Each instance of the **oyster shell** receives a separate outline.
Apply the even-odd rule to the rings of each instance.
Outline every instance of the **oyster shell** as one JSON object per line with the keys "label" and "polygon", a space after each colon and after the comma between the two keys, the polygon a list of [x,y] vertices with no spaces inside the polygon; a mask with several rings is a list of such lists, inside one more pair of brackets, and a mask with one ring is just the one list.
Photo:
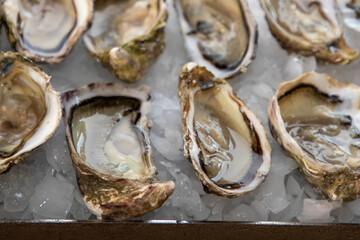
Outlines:
{"label": "oyster shell", "polygon": [[359,17],[360,19],[360,0],[351,0],[351,1],[347,3],[347,6],[354,9],[356,11],[358,19]]}
{"label": "oyster shell", "polygon": [[8,170],[11,166],[20,162],[33,150],[45,142],[57,129],[61,116],[61,109],[59,95],[52,87],[50,83],[50,77],[45,74],[41,69],[26,59],[15,53],[9,52],[5,53],[0,53],[0,128],[0,174]]}
{"label": "oyster shell", "polygon": [[343,37],[343,30],[340,22],[338,18],[337,7],[336,1],[324,0],[261,0],[261,4],[266,14],[266,18],[269,24],[271,32],[278,40],[282,47],[289,51],[293,51],[303,55],[314,55],[320,61],[337,64],[346,64],[354,60],[358,57],[358,52],[347,46]]}
{"label": "oyster shell", "polygon": [[215,78],[212,73],[194,63],[187,63],[180,73],[178,89],[180,100],[183,124],[184,138],[184,150],[204,186],[205,191],[228,197],[238,197],[254,189],[264,180],[270,169],[270,148],[265,130],[257,116],[240,100],[236,96],[230,85],[222,79]]}
{"label": "oyster shell", "polygon": [[270,101],[268,110],[270,130],[273,136],[290,156],[295,159],[306,179],[316,187],[321,194],[333,200],[340,199],[347,201],[357,198],[360,192],[360,120],[360,88],[356,85],[339,82],[327,75],[310,72],[291,81],[280,84],[277,91]]}
{"label": "oyster shell", "polygon": [[165,45],[165,36],[164,31],[167,15],[166,5],[164,0],[129,0],[125,1],[107,0],[97,0],[95,3],[95,10],[93,22],[91,27],[84,37],[84,42],[88,52],[110,70],[113,75],[126,82],[131,83],[139,81],[156,58],[163,52]]}
{"label": "oyster shell", "polygon": [[254,59],[257,46],[257,24],[247,4],[246,0],[229,0],[225,1],[215,0],[175,0],[182,32],[185,39],[185,45],[192,60],[205,67],[217,77],[222,78],[229,78],[241,72],[246,72],[246,68]]}
{"label": "oyster shell", "polygon": [[149,128],[150,122],[145,116],[150,110],[150,100],[149,89],[144,86],[134,89],[127,88],[117,84],[106,84],[96,83],[62,94],[64,119],[66,127],[67,142],[76,171],[79,186],[86,204],[90,210],[100,218],[107,219],[125,219],[138,217],[160,207],[172,193],[175,185],[172,181],[166,182],[159,181],[156,176],[156,168],[152,160],[152,152],[149,137]]}
{"label": "oyster shell", "polygon": [[5,0],[2,7],[3,13],[9,36],[9,39],[13,47],[22,55],[32,59],[38,62],[59,63],[69,54],[73,46],[77,41],[81,35],[88,27],[92,19],[93,11],[93,0]]}

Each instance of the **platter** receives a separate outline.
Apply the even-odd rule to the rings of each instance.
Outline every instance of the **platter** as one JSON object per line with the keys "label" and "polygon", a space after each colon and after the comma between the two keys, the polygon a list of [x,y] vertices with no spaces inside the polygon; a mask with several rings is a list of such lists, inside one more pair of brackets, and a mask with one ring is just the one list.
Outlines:
{"label": "platter", "polygon": [[[314,57],[304,57],[294,54],[290,54],[280,46],[269,30],[264,14],[258,1],[248,1],[257,22],[259,34],[256,58],[248,67],[247,72],[239,75],[229,81],[237,94],[259,117],[266,129],[272,150],[272,158],[271,169],[265,182],[254,191],[240,198],[228,199],[205,193],[190,164],[183,155],[183,146],[180,107],[177,91],[178,75],[183,65],[189,61],[180,31],[173,2],[167,1],[169,15],[166,27],[166,49],[140,82],[133,84],[122,84],[132,87],[143,85],[149,86],[152,97],[152,110],[148,117],[153,121],[150,137],[154,151],[154,161],[161,181],[173,180],[176,186],[173,194],[162,208],[136,219],[146,224],[158,221],[183,221],[187,222],[202,221],[206,223],[214,221],[239,222],[251,222],[268,221],[269,225],[273,225],[301,221],[305,223],[319,222],[324,223],[360,223],[360,200],[347,203],[326,201],[312,189],[300,174],[294,161],[283,153],[279,145],[271,136],[268,125],[267,112],[268,102],[280,83],[290,80],[306,72],[315,71],[328,74],[339,81],[360,84],[359,59],[347,65],[339,66],[317,63]],[[25,227],[33,221],[49,219],[55,219],[77,225],[79,220],[91,220],[96,218],[83,203],[78,189],[65,138],[65,129],[62,123],[55,135],[33,153],[22,163],[12,168],[10,172],[0,176],[0,218],[8,221],[31,220],[23,223]],[[94,82],[113,83],[121,82],[86,53],[83,42],[79,41],[71,53],[63,63],[51,65],[40,64],[43,70],[52,77],[51,83],[54,88],[62,93]],[[346,1],[340,0],[339,6],[344,24],[345,38],[349,45],[356,49],[360,49],[360,31],[352,10],[345,6]],[[3,28],[1,38],[1,51],[11,50]],[[314,199],[316,204],[304,207],[304,199]],[[314,213],[313,209],[321,209]]]}

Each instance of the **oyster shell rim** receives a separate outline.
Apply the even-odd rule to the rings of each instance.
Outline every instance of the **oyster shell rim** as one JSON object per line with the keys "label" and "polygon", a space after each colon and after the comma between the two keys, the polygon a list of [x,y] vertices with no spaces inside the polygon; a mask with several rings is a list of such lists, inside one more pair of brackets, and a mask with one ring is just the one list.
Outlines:
{"label": "oyster shell rim", "polygon": [[[63,109],[63,119],[65,126],[66,138],[71,158],[77,177],[78,186],[81,191],[83,199],[88,208],[100,219],[107,219],[124,220],[141,216],[160,207],[169,197],[173,193],[175,186],[173,181],[160,181],[156,176],[156,167],[152,158],[152,151],[150,143],[149,132],[152,122],[145,117],[151,108],[149,89],[147,86],[141,85],[136,88],[130,88],[117,83],[92,83],[74,90],[71,90],[62,94]],[[140,108],[141,116],[138,121],[137,125],[140,124],[146,147],[150,147],[147,151],[147,161],[149,164],[149,174],[145,179],[133,180],[101,172],[87,164],[81,159],[76,150],[73,141],[70,126],[72,115],[72,109],[81,104],[77,95],[81,93],[85,93],[84,100],[90,99],[103,96],[113,97],[120,96],[134,98],[142,101]],[[87,95],[88,90],[94,90],[94,92]],[[112,194],[110,199],[108,195],[109,191]]]}
{"label": "oyster shell rim", "polygon": [[[71,125],[72,109],[73,108],[79,105],[83,102],[77,98],[73,98],[74,95],[86,94],[90,91],[95,90],[95,92],[90,94],[90,96],[86,96],[83,100],[99,97],[103,97],[124,96],[143,100],[141,107],[139,110],[145,116],[150,112],[151,106],[150,100],[152,98],[149,94],[150,89],[144,85],[141,85],[137,88],[129,88],[116,83],[93,83],[81,87],[77,89],[68,91],[61,95],[62,105],[62,109],[65,127],[66,137],[71,155],[73,161],[73,153],[76,161],[76,166],[83,170],[95,175],[100,175],[104,179],[111,181],[124,178],[103,173],[88,165],[83,161],[77,153],[77,151],[72,139],[72,132],[69,126]],[[141,115],[139,122],[142,126],[146,126],[145,130],[149,130],[152,121],[144,119]],[[156,170],[155,166],[153,163],[148,174],[155,176]],[[147,152],[146,158],[151,159],[152,157],[152,150]],[[144,137],[144,141],[149,140],[148,133],[146,131],[142,132],[147,137]],[[101,92],[105,89],[112,89],[109,93]],[[142,96],[137,95],[139,90],[145,95]],[[150,145],[147,141],[145,144]]]}
{"label": "oyster shell rim", "polygon": [[[109,50],[97,51],[91,41],[91,37],[85,32],[82,38],[85,47],[90,56],[96,59],[99,63],[110,71],[112,75],[126,83],[135,83],[140,81],[159,56],[163,53],[166,44],[165,33],[165,27],[168,15],[166,0],[158,0],[159,6],[159,11],[153,24],[145,34],[136,38],[125,44],[111,47]],[[148,41],[152,42],[154,37],[157,44],[154,48],[159,48],[157,52],[151,57],[146,57],[146,63],[141,63],[142,59],[134,59],[132,54],[136,57],[137,53],[128,53],[129,50],[134,52],[134,48],[141,55],[145,56],[144,50],[147,51],[141,44],[147,44]],[[120,67],[127,71],[129,67],[133,67],[136,63],[140,65],[141,68],[136,76],[131,75],[129,76],[127,72],[123,73],[119,68]],[[125,55],[129,62],[123,63],[124,59],[119,59],[119,54],[124,58]],[[96,11],[94,5],[94,12]]]}
{"label": "oyster shell rim", "polygon": [[[328,95],[338,95],[341,89],[354,89],[360,97],[360,87],[352,83],[345,83],[338,81],[327,74],[321,74],[314,72],[308,72],[290,81],[284,82],[279,85],[277,91],[269,101],[268,108],[268,117],[270,130],[273,137],[279,144],[285,152],[288,155],[296,161],[300,170],[303,174],[307,181],[316,187],[317,191],[325,197],[332,200],[336,200],[340,198],[346,201],[350,201],[356,199],[360,192],[360,181],[356,181],[360,176],[360,172],[350,168],[345,164],[333,164],[321,162],[313,159],[305,153],[296,141],[290,135],[286,130],[284,126],[284,122],[282,118],[278,100],[288,92],[300,85],[304,84],[312,86],[327,95],[327,90],[331,91],[338,88],[340,89]],[[319,75],[323,77],[321,81],[317,82],[307,76],[311,76],[315,77]],[[350,192],[344,192],[344,190],[349,190]]]}
{"label": "oyster shell rim", "polygon": [[[4,59],[9,58],[20,61],[32,70],[36,72],[42,80],[35,79],[30,75],[31,79],[37,84],[38,84],[42,91],[44,91],[46,108],[47,107],[45,115],[35,132],[28,136],[28,137],[21,147],[21,149],[10,156],[5,158],[0,157],[0,161],[4,161],[0,165],[0,174],[5,173],[10,170],[12,166],[19,163],[25,159],[30,153],[39,147],[43,144],[56,132],[61,120],[61,108],[60,93],[56,91],[52,86],[50,82],[51,77],[42,71],[41,67],[34,64],[31,60],[24,57],[17,53],[13,52],[0,52],[0,62]],[[45,130],[47,134],[44,138],[38,138],[39,132],[40,130],[44,131]],[[33,142],[35,139],[35,143],[29,146],[29,141]],[[53,118],[49,119],[51,114],[53,115],[56,114]],[[47,92],[50,96],[46,94]],[[54,122],[54,117],[56,121]]]}
{"label": "oyster shell rim", "polygon": [[[253,180],[245,187],[242,187],[234,189],[228,189],[217,185],[210,179],[202,169],[199,163],[199,159],[194,159],[201,151],[196,143],[195,134],[191,134],[193,131],[193,124],[194,111],[189,111],[194,104],[189,100],[194,97],[197,91],[201,90],[199,86],[198,86],[191,90],[185,89],[192,94],[184,93],[180,90],[180,85],[182,81],[182,76],[185,71],[191,72],[195,67],[202,67],[192,61],[184,65],[179,75],[179,82],[178,91],[180,100],[182,120],[183,130],[184,150],[184,154],[191,163],[196,173],[203,185],[205,191],[221,196],[232,198],[243,196],[258,187],[266,178],[270,170],[271,164],[271,148],[268,140],[267,133],[259,118],[257,116],[244,102],[242,102],[233,89],[226,81],[220,78],[215,79],[229,94],[239,107],[239,111],[246,113],[251,125],[256,131],[258,135],[261,148],[263,152],[262,159],[262,163],[258,169]],[[195,85],[194,80],[193,79],[192,81]],[[192,118],[189,121],[188,118]]]}
{"label": "oyster shell rim", "polygon": [[[11,47],[23,56],[32,60],[39,63],[48,63],[52,64],[61,63],[71,52],[73,48],[85,31],[91,26],[93,15],[94,4],[93,0],[81,0],[82,1],[86,1],[86,5],[88,6],[88,15],[86,19],[84,19],[80,25],[77,17],[76,24],[70,35],[67,40],[64,44],[60,51],[57,52],[55,56],[46,57],[35,54],[30,50],[25,47],[18,31],[13,31],[13,29],[17,29],[16,26],[18,19],[17,14],[13,17],[14,13],[7,14],[6,7],[6,2],[11,0],[4,0],[0,8],[1,14],[1,19],[5,27]],[[15,13],[18,13],[18,7],[15,8]],[[75,7],[77,11],[79,9]],[[76,1],[78,0],[71,0]],[[80,10],[83,11],[83,9]],[[78,12],[75,13],[78,14]],[[15,20],[16,21],[10,21]]]}
{"label": "oyster shell rim", "polygon": [[[265,17],[268,23],[269,28],[271,33],[278,42],[281,47],[287,51],[294,52],[301,55],[306,56],[316,56],[317,61],[339,65],[343,65],[348,64],[355,61],[359,56],[359,51],[352,48],[347,45],[344,38],[343,27],[341,37],[331,44],[331,46],[336,45],[344,52],[344,56],[340,55],[343,53],[337,54],[339,55],[333,54],[331,58],[327,56],[330,51],[326,45],[319,45],[313,44],[302,39],[295,35],[295,36],[287,31],[274,19],[266,6],[265,0],[260,0],[260,4],[265,13]],[[293,40],[296,39],[296,41]]]}
{"label": "oyster shell rim", "polygon": [[[241,8],[243,18],[247,20],[245,25],[249,36],[250,36],[246,50],[245,56],[242,56],[241,60],[236,68],[231,70],[225,69],[220,69],[211,63],[203,57],[200,51],[197,47],[192,49],[196,51],[189,51],[190,47],[187,46],[193,43],[197,43],[199,41],[197,39],[189,40],[188,33],[184,31],[191,29],[191,27],[185,19],[183,11],[181,5],[180,0],[174,0],[174,3],[180,23],[180,29],[185,40],[184,45],[191,60],[198,63],[206,68],[215,75],[215,77],[227,79],[231,79],[237,75],[241,73],[246,73],[248,65],[252,63],[255,59],[258,46],[258,40],[259,36],[258,29],[258,25],[256,21],[246,0],[236,0]],[[249,48],[250,44],[252,46]]]}

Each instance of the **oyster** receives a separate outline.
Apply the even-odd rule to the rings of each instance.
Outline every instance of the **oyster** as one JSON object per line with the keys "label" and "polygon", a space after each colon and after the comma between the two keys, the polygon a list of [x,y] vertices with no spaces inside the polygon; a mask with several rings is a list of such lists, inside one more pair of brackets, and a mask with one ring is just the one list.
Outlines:
{"label": "oyster", "polygon": [[296,52],[303,55],[314,55],[320,61],[337,64],[346,64],[354,60],[358,57],[358,52],[347,46],[343,37],[343,30],[340,22],[338,18],[336,1],[324,0],[261,0],[261,4],[266,14],[266,18],[269,24],[271,31],[285,49]]}
{"label": "oyster", "polygon": [[9,36],[9,39],[13,47],[22,55],[32,59],[38,62],[59,63],[67,56],[81,35],[88,27],[92,19],[93,9],[93,0],[5,0],[2,9]]}
{"label": "oyster", "polygon": [[254,59],[257,46],[257,24],[248,7],[246,0],[229,0],[225,1],[217,0],[175,0],[182,32],[185,39],[185,45],[192,60],[209,69],[216,77],[223,78],[229,78],[241,72],[246,72],[246,68]]}
{"label": "oyster", "polygon": [[8,170],[11,166],[20,162],[33,150],[45,142],[57,129],[61,116],[61,108],[60,104],[59,93],[55,92],[50,83],[50,77],[48,76],[32,63],[15,53],[9,52],[5,53],[0,53],[0,128],[0,174]]}
{"label": "oyster", "polygon": [[237,98],[230,85],[222,79],[215,78],[212,73],[194,63],[187,63],[180,73],[178,89],[181,107],[183,124],[185,156],[188,157],[204,186],[205,191],[228,197],[238,197],[254,189],[264,180],[270,169],[270,148],[265,130],[257,116],[241,101]]}
{"label": "oyster", "polygon": [[84,37],[84,42],[87,49],[91,56],[95,57],[117,77],[126,82],[131,83],[139,81],[156,58],[163,52],[165,45],[165,40],[164,29],[167,16],[166,5],[164,0],[127,0],[123,1],[109,0],[96,0],[95,7],[94,19],[91,27]]}
{"label": "oyster", "polygon": [[150,110],[150,100],[149,89],[144,86],[134,89],[126,88],[118,84],[106,84],[96,83],[62,94],[64,119],[66,127],[67,142],[76,171],[79,186],[86,204],[90,210],[100,218],[109,219],[125,219],[138,217],[160,207],[172,193],[175,185],[172,181],[166,182],[159,181],[156,176],[156,168],[152,160],[152,152],[149,137],[149,128],[150,122],[145,116]]}
{"label": "oyster", "polygon": [[360,19],[360,0],[351,0],[348,4],[347,2],[347,6],[354,9],[356,11],[358,19],[359,17]]}
{"label": "oyster", "polygon": [[339,82],[327,75],[310,72],[299,77],[293,81],[282,83],[270,101],[268,111],[271,133],[289,155],[295,159],[306,179],[316,187],[321,194],[333,200],[340,199],[347,201],[357,198],[360,192],[360,110],[360,88],[356,85]]}

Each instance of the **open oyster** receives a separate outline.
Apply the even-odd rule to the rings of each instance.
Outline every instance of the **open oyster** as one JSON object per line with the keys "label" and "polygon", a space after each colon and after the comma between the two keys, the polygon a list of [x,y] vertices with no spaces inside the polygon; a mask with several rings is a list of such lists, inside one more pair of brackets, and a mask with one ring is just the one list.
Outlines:
{"label": "open oyster", "polygon": [[163,51],[165,46],[165,40],[164,29],[167,16],[166,5],[164,0],[128,0],[124,1],[110,0],[97,0],[95,3],[95,10],[93,22],[91,27],[84,37],[84,42],[88,52],[105,66],[117,77],[125,82],[132,83],[140,80],[150,66]]}
{"label": "open oyster", "polygon": [[144,86],[134,89],[126,88],[118,84],[98,84],[90,85],[62,94],[64,119],[66,127],[67,142],[76,171],[79,186],[86,204],[90,210],[100,218],[109,219],[125,219],[138,217],[160,207],[172,193],[174,189],[174,182],[160,182],[156,177],[156,168],[152,160],[152,152],[149,137],[149,122],[145,116],[150,110],[150,100],[149,89]]}
{"label": "open oyster", "polygon": [[356,11],[358,19],[359,17],[360,19],[360,0],[351,0],[348,4],[347,2],[347,6],[354,9]]}
{"label": "open oyster", "polygon": [[346,64],[354,60],[358,57],[358,52],[347,46],[343,37],[343,30],[340,22],[338,18],[336,1],[324,0],[261,0],[261,4],[266,14],[266,18],[269,24],[271,31],[285,49],[299,53],[303,55],[315,55],[317,59],[325,62],[337,64]]}
{"label": "open oyster", "polygon": [[310,72],[299,77],[293,81],[282,83],[270,101],[268,110],[269,122],[272,134],[289,155],[295,159],[306,179],[315,186],[320,193],[333,200],[340,199],[347,201],[357,198],[360,192],[360,147],[360,88],[356,85],[339,82],[327,75]]}
{"label": "open oyster", "polygon": [[69,53],[81,35],[88,27],[92,19],[93,9],[93,0],[87,0],[5,0],[2,9],[9,36],[9,39],[14,48],[22,55],[39,62],[57,63],[62,61]]}
{"label": "open oyster", "polygon": [[270,168],[270,148],[265,130],[257,116],[241,101],[237,98],[231,87],[226,81],[216,78],[204,68],[192,63],[187,63],[180,73],[178,91],[180,99],[183,123],[185,156],[189,158],[197,174],[203,183],[205,191],[228,197],[238,197],[256,188],[265,178]]}
{"label": "open oyster", "polygon": [[59,93],[55,92],[50,84],[50,77],[48,76],[32,63],[15,53],[10,52],[6,53],[0,53],[0,148],[0,174],[10,169],[11,166],[20,162],[34,149],[44,143],[57,130],[61,115],[61,108],[60,104]]}
{"label": "open oyster", "polygon": [[241,72],[245,72],[248,64],[252,62],[255,57],[255,53],[257,46],[257,24],[248,7],[246,0],[228,0],[224,1],[218,0],[175,0],[181,27],[185,41],[185,45],[192,60],[209,69],[216,77],[223,78],[229,78]]}

